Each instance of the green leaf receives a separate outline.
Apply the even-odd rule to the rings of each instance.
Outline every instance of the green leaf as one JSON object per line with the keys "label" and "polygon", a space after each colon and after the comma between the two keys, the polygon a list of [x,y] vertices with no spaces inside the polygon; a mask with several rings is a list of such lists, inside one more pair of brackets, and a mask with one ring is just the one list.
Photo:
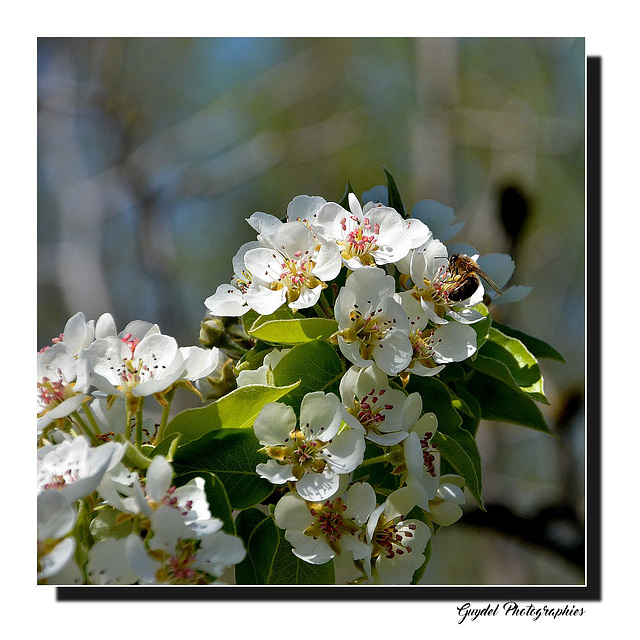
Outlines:
{"label": "green leaf", "polygon": [[332,392],[338,394],[339,382],[344,373],[344,367],[342,361],[332,346],[326,341],[317,340],[295,346],[280,361],[273,370],[275,384],[281,387],[299,382],[298,386],[280,400],[297,410],[305,394],[315,391]]}
{"label": "green leaf", "polygon": [[327,339],[337,331],[338,323],[334,320],[327,318],[306,318],[302,317],[286,319],[270,319],[272,316],[262,316],[256,320],[250,330],[251,335],[264,341],[270,343],[292,345],[310,342],[317,339]]}
{"label": "green leaf", "polygon": [[213,473],[203,471],[186,473],[179,476],[174,476],[174,483],[178,486],[182,486],[194,478],[199,477],[203,478],[205,484],[204,488],[209,507],[212,517],[219,518],[223,523],[222,530],[232,535],[236,535],[236,531],[232,515],[231,506],[223,484],[219,478]]}
{"label": "green leaf", "polygon": [[538,362],[521,341],[515,338],[511,337],[492,327],[489,332],[489,338],[471,365],[475,369],[499,379],[503,382],[521,391],[536,400],[545,404],[549,404],[544,392],[543,380]]}
{"label": "green leaf", "polygon": [[[250,538],[255,528],[264,520],[269,518],[269,516],[257,508],[251,508],[246,510],[241,511],[236,519],[235,525],[237,534],[244,542],[245,549],[249,549],[249,544]],[[235,578],[236,584],[258,584],[258,574],[251,557],[248,553],[242,562],[235,566]]]}
{"label": "green leaf", "polygon": [[207,406],[189,409],[177,414],[168,424],[165,430],[164,439],[173,434],[181,434],[181,446],[202,436],[211,431],[226,428],[250,428],[259,412],[265,404],[277,401],[297,387],[297,381],[291,384],[272,387],[263,385],[249,385],[238,388]]}
{"label": "green leaf", "polygon": [[349,206],[348,197],[349,193],[355,193],[353,188],[349,181],[347,181],[345,191],[342,197],[338,202],[338,204],[348,211],[350,210]]}
{"label": "green leaf", "polygon": [[478,503],[480,508],[484,510],[484,505],[482,499],[482,481],[480,471],[480,458],[475,440],[469,432],[461,427],[447,434],[439,430],[432,436],[432,441],[444,459],[448,461],[458,475],[463,477],[471,493]]}
{"label": "green leaf", "polygon": [[277,528],[272,518],[266,518],[253,529],[250,537],[247,551],[256,572],[256,580],[257,584],[290,585],[303,584],[314,585],[335,584],[335,576],[333,561],[320,565],[314,565],[303,561],[293,555],[292,546],[284,539],[284,533]]}
{"label": "green leaf", "polygon": [[565,359],[559,352],[550,345],[542,340],[538,339],[518,330],[494,321],[492,325],[508,336],[516,338],[521,341],[534,356],[539,359],[551,359],[564,363]]}
{"label": "green leaf", "polygon": [[461,425],[462,420],[459,414],[454,407],[452,394],[448,387],[439,380],[433,377],[422,377],[413,375],[410,379],[406,389],[409,393],[416,392],[420,393],[423,401],[423,408],[424,412],[431,412],[435,413],[438,419],[438,430],[445,429],[455,429]]}
{"label": "green leaf", "polygon": [[405,209],[396,183],[394,178],[385,165],[383,169],[386,176],[388,193],[388,198],[389,206],[393,208],[404,218],[406,218]]}
{"label": "green leaf", "polygon": [[477,400],[480,405],[483,419],[499,421],[523,426],[554,435],[546,423],[539,408],[531,398],[494,377],[485,374],[477,370],[474,376],[467,382],[467,389]]}
{"label": "green leaf", "polygon": [[258,452],[260,445],[252,429],[219,429],[206,434],[202,437],[178,448],[174,457],[173,466],[176,475],[182,475],[191,472],[209,472],[216,475],[223,484],[231,509],[245,509],[261,502],[273,492],[275,486],[255,473],[256,465],[267,461],[267,455]]}

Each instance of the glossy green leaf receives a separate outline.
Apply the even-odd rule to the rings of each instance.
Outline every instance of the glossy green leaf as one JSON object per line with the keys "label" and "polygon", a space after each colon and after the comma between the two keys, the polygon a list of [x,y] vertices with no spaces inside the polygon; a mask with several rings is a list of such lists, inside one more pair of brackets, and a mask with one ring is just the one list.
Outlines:
{"label": "glossy green leaf", "polygon": [[446,385],[436,378],[432,377],[423,377],[412,375],[407,386],[406,390],[411,393],[416,392],[420,393],[423,401],[423,412],[434,412],[438,419],[438,430],[451,428],[452,429],[458,428],[463,421],[453,405],[452,393]]}
{"label": "glossy green leaf", "polygon": [[168,424],[163,437],[167,438],[173,434],[181,434],[181,446],[204,435],[208,432],[224,428],[251,428],[256,417],[265,404],[277,401],[296,388],[297,382],[291,384],[275,386],[251,385],[240,387],[212,403],[204,407],[188,409],[176,415]]}
{"label": "glossy green leaf", "polygon": [[327,339],[337,331],[338,325],[336,321],[328,318],[307,318],[303,317],[284,319],[267,319],[271,317],[259,317],[253,325],[250,331],[251,335],[265,342],[278,344],[291,345],[306,343],[318,339]]}
{"label": "glossy green leaf", "polygon": [[256,580],[258,584],[282,585],[295,585],[300,584],[315,585],[335,584],[335,576],[333,561],[320,565],[314,565],[303,561],[293,555],[292,546],[284,539],[284,534],[269,517],[260,522],[251,533],[247,550],[256,573]]}
{"label": "glossy green leaf", "polygon": [[394,178],[385,165],[383,169],[386,177],[388,193],[388,198],[389,206],[396,210],[403,218],[406,218],[405,208],[398,188]]}
{"label": "glossy green leaf", "polygon": [[275,384],[281,387],[299,382],[298,386],[280,400],[287,404],[298,410],[303,397],[308,393],[317,391],[338,393],[339,382],[344,373],[344,366],[334,347],[326,341],[316,340],[311,342],[294,346],[280,361],[273,370]]}
{"label": "glossy green leaf", "polygon": [[482,509],[484,509],[482,498],[482,485],[480,459],[476,443],[472,435],[464,429],[459,428],[448,433],[439,430],[432,436],[432,441],[442,456],[465,481],[469,490]]}
{"label": "glossy green leaf", "polygon": [[489,330],[489,337],[471,365],[475,369],[499,379],[503,382],[521,391],[541,403],[549,404],[544,392],[543,379],[538,362],[521,341],[505,334],[494,327]]}
{"label": "glossy green leaf", "polygon": [[526,395],[494,377],[485,374],[477,370],[474,376],[467,382],[467,389],[477,400],[480,405],[483,419],[492,420],[524,426],[553,435],[535,401]]}
{"label": "glossy green leaf", "polygon": [[258,452],[260,445],[252,429],[219,429],[208,433],[202,437],[178,448],[174,457],[173,466],[176,476],[192,472],[211,472],[223,483],[231,509],[245,509],[260,503],[272,493],[274,486],[269,482],[258,475],[255,470],[257,465],[264,462],[268,459],[266,455]]}
{"label": "glossy green leaf", "polygon": [[182,486],[194,478],[199,477],[203,478],[204,482],[204,489],[212,517],[220,519],[223,523],[222,530],[232,535],[236,535],[236,531],[232,515],[231,506],[226,491],[222,482],[214,473],[202,471],[186,473],[178,476],[174,476],[174,484],[177,486]]}
{"label": "glossy green leaf", "polygon": [[531,353],[538,359],[551,359],[564,363],[565,359],[556,349],[544,341],[508,326],[494,321],[493,326],[505,334],[520,340]]}
{"label": "glossy green leaf", "polygon": [[[249,542],[254,529],[264,520],[270,517],[262,511],[257,508],[252,508],[241,511],[236,519],[235,524],[237,534],[244,542],[245,549],[249,549]],[[258,574],[251,555],[247,553],[246,557],[242,562],[235,566],[235,580],[236,584],[258,584]]]}

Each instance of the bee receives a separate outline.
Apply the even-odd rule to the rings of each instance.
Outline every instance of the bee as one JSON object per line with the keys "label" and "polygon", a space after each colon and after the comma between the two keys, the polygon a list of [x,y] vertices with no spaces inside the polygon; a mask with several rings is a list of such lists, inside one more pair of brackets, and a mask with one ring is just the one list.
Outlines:
{"label": "bee", "polygon": [[459,302],[467,299],[476,291],[480,284],[479,276],[489,284],[498,294],[502,294],[501,290],[489,276],[479,268],[478,264],[472,259],[467,256],[455,253],[450,256],[448,266],[448,271],[449,275],[445,283],[445,287],[448,292],[448,299],[452,302]]}

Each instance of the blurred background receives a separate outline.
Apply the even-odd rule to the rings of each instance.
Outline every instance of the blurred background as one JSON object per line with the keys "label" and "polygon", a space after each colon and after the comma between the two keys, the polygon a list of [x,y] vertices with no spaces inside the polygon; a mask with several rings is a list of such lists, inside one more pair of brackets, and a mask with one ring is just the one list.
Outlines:
{"label": "blurred background", "polygon": [[584,573],[585,167],[585,52],[582,38],[348,38],[64,38],[38,39],[38,349],[61,332],[68,317],[81,310],[89,320],[111,311],[120,330],[132,318],[153,321],[182,345],[198,344],[199,324],[206,312],[203,301],[232,276],[231,258],[242,243],[256,238],[245,219],[258,210],[282,217],[290,200],[299,193],[340,200],[348,179],[358,194],[385,181],[382,164],[393,173],[408,211],[419,199],[434,199],[453,207],[463,227],[453,240],[473,244],[482,253],[509,252],[517,262],[513,284],[533,285],[533,292],[519,304],[492,307],[494,318],[549,342],[563,354],[567,362],[541,361],[550,407],[540,407],[558,439],[518,426],[483,422],[477,438],[483,460],[485,514],[469,498],[463,520],[435,535],[432,559],[423,579],[424,584],[584,584]]}

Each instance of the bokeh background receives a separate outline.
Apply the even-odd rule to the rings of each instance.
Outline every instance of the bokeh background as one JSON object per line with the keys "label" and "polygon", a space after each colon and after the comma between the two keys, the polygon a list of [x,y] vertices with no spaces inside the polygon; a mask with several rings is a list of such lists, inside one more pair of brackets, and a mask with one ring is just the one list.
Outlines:
{"label": "bokeh background", "polygon": [[182,345],[198,344],[199,324],[205,313],[204,299],[232,275],[231,259],[240,245],[256,236],[244,220],[257,210],[282,216],[294,195],[305,194],[339,200],[348,179],[358,194],[384,181],[383,164],[393,173],[407,208],[427,197],[452,206],[464,227],[453,240],[471,243],[482,253],[509,252],[517,262],[513,283],[534,286],[533,292],[519,304],[493,307],[494,318],[549,342],[563,353],[566,363],[544,360],[541,365],[551,406],[541,408],[558,439],[518,426],[484,422],[477,437],[483,461],[486,514],[469,499],[463,520],[434,537],[432,559],[423,579],[425,584],[584,584],[585,168],[585,50],[582,38],[39,38],[38,49],[38,349],[61,332],[68,317],[80,310],[90,319],[111,311],[120,329],[132,318],[156,322]]}

